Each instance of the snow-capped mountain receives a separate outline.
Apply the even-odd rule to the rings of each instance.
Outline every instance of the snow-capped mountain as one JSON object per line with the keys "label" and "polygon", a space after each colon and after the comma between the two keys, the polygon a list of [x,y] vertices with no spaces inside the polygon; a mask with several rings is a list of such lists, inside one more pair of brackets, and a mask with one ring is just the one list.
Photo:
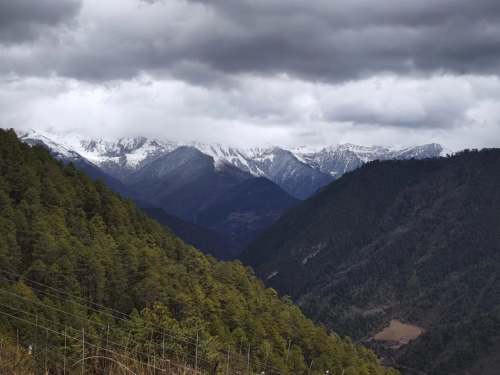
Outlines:
{"label": "snow-capped mountain", "polygon": [[116,140],[98,139],[86,138],[80,135],[72,134],[53,134],[32,130],[27,131],[29,132],[20,133],[19,137],[28,143],[33,143],[37,141],[46,145],[51,150],[54,155],[60,154],[61,158],[70,157],[69,153],[71,152],[99,167],[105,172],[118,179],[122,180],[127,176],[159,157],[168,153],[179,147],[179,144],[171,142],[164,142],[143,137],[138,137],[120,138]]}
{"label": "snow-capped mountain", "polygon": [[221,145],[210,145],[194,144],[200,151],[212,157],[217,165],[229,164],[238,168],[255,176],[267,178],[275,183],[288,193],[293,196],[300,199],[304,199],[315,193],[319,188],[331,182],[332,178],[328,175],[306,163],[299,159],[292,151],[277,147],[261,148],[239,149],[231,147],[225,147]]}
{"label": "snow-capped mountain", "polygon": [[117,140],[91,139],[73,135],[56,135],[31,131],[20,135],[21,139],[34,144],[37,139],[63,158],[82,157],[112,176],[126,183],[128,178],[147,165],[181,147],[185,146],[198,149],[202,153],[211,157],[216,168],[220,168],[227,164],[257,177],[266,177],[294,197],[305,199],[330,182],[346,173],[359,167],[364,163],[375,160],[422,158],[440,157],[445,151],[440,144],[430,144],[400,149],[391,149],[379,146],[369,147],[350,144],[334,145],[320,149],[270,147],[264,148],[239,148],[218,144],[207,144],[191,142],[176,142],[142,137],[122,138]]}
{"label": "snow-capped mountain", "polygon": [[78,169],[82,171],[91,178],[95,180],[99,179],[104,182],[113,190],[128,198],[133,198],[134,194],[123,182],[107,173],[99,166],[95,164],[79,153],[75,151],[68,146],[54,140],[56,137],[31,130],[30,131],[18,133],[18,136],[23,142],[32,146],[36,145],[40,145],[46,148],[51,152],[52,156],[66,164],[71,163],[75,165]]}
{"label": "snow-capped mountain", "polygon": [[315,151],[309,151],[301,149],[297,149],[293,150],[295,156],[312,167],[335,178],[337,178],[348,172],[353,170],[368,162],[376,160],[386,160],[395,159],[400,160],[416,158],[417,159],[431,158],[444,156],[445,152],[444,148],[438,144],[433,143],[424,145],[394,150],[378,146],[369,147],[350,144],[344,144],[331,146]]}
{"label": "snow-capped mountain", "polygon": [[77,152],[68,147],[61,143],[54,141],[54,137],[49,137],[42,133],[36,132],[31,130],[27,132],[23,132],[18,134],[19,137],[23,142],[32,146],[37,145],[42,145],[49,149],[54,157],[61,160],[69,161],[74,162],[79,160],[87,162],[87,159],[82,156]]}

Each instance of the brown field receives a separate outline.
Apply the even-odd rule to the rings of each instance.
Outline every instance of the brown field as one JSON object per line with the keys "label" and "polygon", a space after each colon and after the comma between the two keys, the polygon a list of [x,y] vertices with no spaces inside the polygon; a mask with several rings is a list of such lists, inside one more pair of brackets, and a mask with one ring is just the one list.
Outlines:
{"label": "brown field", "polygon": [[391,342],[398,342],[404,344],[419,337],[424,331],[423,329],[417,326],[409,324],[406,324],[394,319],[391,321],[389,326],[385,328],[374,336],[374,340],[378,341]]}

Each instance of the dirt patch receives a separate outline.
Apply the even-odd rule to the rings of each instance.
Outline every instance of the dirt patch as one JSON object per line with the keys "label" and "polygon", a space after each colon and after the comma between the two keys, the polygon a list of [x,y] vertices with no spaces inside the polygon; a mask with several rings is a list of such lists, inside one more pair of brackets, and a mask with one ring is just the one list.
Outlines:
{"label": "dirt patch", "polygon": [[378,333],[373,337],[374,340],[389,343],[391,343],[391,346],[400,346],[405,345],[411,341],[419,337],[424,331],[423,329],[417,326],[409,324],[402,323],[401,321],[395,319],[390,321],[390,325]]}

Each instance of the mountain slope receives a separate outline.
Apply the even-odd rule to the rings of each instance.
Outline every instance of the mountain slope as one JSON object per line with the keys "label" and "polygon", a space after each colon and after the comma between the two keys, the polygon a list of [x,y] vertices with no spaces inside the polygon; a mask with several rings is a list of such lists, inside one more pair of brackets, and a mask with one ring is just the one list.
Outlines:
{"label": "mountain slope", "polygon": [[[225,254],[218,253],[220,258],[231,258],[239,254],[241,250],[263,230],[273,223],[282,214],[298,202],[275,184],[264,178],[257,178],[231,165],[214,163],[213,158],[192,147],[181,147],[157,159],[128,177],[127,182],[137,196],[162,208],[165,212],[217,232],[227,240],[228,247]],[[211,243],[203,243],[201,248],[208,248]],[[209,239],[205,236],[200,238]]]}
{"label": "mountain slope", "polygon": [[280,293],[291,295],[310,317],[346,334],[365,339],[371,337],[394,318],[422,327],[426,332],[415,341],[384,353],[395,358],[400,365],[433,374],[467,373],[466,369],[499,355],[496,349],[500,341],[500,248],[500,150],[486,150],[479,152],[464,152],[450,158],[423,160],[373,162],[345,175],[323,191],[284,216],[245,252],[242,259]]}
{"label": "mountain slope", "polygon": [[180,147],[172,152],[157,159],[130,176],[127,181],[130,187],[137,192],[142,199],[153,202],[167,212],[188,221],[196,222],[198,214],[202,208],[208,205],[226,191],[252,176],[232,166],[223,166],[216,168],[212,158],[191,147]]}
{"label": "mountain slope", "polygon": [[[322,374],[327,370],[337,373],[356,374],[385,374],[390,372],[380,367],[372,353],[335,335],[330,335],[310,322],[288,300],[280,300],[272,290],[265,289],[259,281],[239,263],[220,263],[188,246],[100,183],[95,183],[71,166],[64,166],[54,160],[45,149],[21,144],[12,131],[0,131],[0,311],[9,311],[13,319],[0,319],[0,333],[17,339],[21,347],[33,349],[33,360],[38,369],[46,368],[55,373],[66,357],[73,363],[86,356],[99,356],[91,349],[99,345],[112,348],[122,342],[134,352],[153,354],[158,362],[168,352],[169,358],[184,364],[196,356],[204,372],[221,373],[228,352],[237,353],[239,348],[249,348],[245,363],[231,362],[231,372],[258,371],[300,374]],[[84,345],[66,346],[66,329],[86,338]],[[89,361],[85,370],[89,372],[100,361]],[[114,309],[111,316],[103,306]],[[58,336],[52,333],[61,330],[65,333]],[[48,344],[54,349],[47,355]],[[55,291],[65,297],[58,298]]]}
{"label": "mountain slope", "polygon": [[286,194],[275,184],[265,178],[251,178],[243,181],[225,192],[201,210],[196,221],[201,225],[211,228],[219,232],[228,234],[232,242],[233,256],[237,255],[255,238],[264,230],[277,220],[282,214],[299,203],[299,201]]}
{"label": "mountain slope", "polygon": [[168,214],[160,208],[150,207],[141,207],[142,210],[150,217],[169,228],[180,238],[185,242],[210,255],[222,260],[235,258],[231,250],[233,245],[227,236],[219,232],[190,222],[184,221],[172,215]]}

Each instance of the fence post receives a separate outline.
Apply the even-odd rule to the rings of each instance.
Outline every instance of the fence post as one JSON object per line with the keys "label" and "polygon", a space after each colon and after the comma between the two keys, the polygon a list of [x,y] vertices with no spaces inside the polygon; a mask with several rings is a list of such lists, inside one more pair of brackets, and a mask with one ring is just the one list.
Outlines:
{"label": "fence post", "polygon": [[33,357],[35,360],[36,365],[40,365],[37,363],[38,347],[38,314],[36,314],[35,325],[35,338],[33,346]]}
{"label": "fence post", "polygon": [[162,333],[162,356],[163,368],[165,365],[165,330],[163,330]]}
{"label": "fence post", "polygon": [[66,373],[66,364],[67,346],[67,328],[65,325],[64,334],[64,350],[63,367],[63,375],[67,374]]}
{"label": "fence post", "polygon": [[308,370],[308,374],[310,375],[311,373],[313,362],[315,360],[311,360],[310,365]]}
{"label": "fence post", "polygon": [[248,345],[247,360],[247,371],[248,375],[250,375],[250,344]]}
{"label": "fence post", "polygon": [[45,359],[44,363],[45,373],[48,374],[48,330],[46,327],[45,345]]}
{"label": "fence post", "polygon": [[85,361],[85,331],[83,327],[82,330],[82,363],[81,374],[84,375],[85,367],[84,365]]}

